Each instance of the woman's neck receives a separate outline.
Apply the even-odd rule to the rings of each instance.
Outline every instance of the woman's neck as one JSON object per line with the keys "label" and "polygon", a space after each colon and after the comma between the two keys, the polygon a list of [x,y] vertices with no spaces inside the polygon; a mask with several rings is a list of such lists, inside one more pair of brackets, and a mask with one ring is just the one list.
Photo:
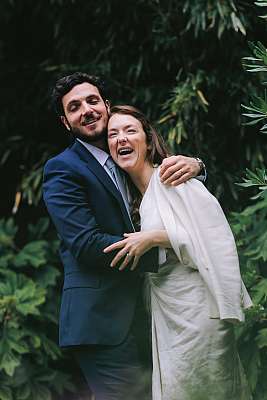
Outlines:
{"label": "woman's neck", "polygon": [[143,196],[149,184],[152,175],[154,170],[153,166],[146,162],[143,166],[142,170],[137,170],[129,172],[130,178]]}

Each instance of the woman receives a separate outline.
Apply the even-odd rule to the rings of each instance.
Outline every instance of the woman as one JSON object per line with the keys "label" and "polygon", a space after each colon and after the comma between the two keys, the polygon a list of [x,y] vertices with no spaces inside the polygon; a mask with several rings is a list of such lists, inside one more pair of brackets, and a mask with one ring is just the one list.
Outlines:
{"label": "woman", "polygon": [[105,251],[120,249],[113,262],[113,266],[127,254],[121,266],[125,268],[130,259],[134,269],[140,256],[152,246],[172,247],[168,251],[167,260],[157,273],[147,273],[147,289],[150,299],[152,323],[153,379],[152,386],[154,400],[248,400],[250,397],[236,348],[232,322],[244,321],[243,309],[252,305],[251,301],[241,279],[235,243],[230,228],[218,202],[198,180],[194,179],[177,187],[167,187],[160,183],[158,165],[167,154],[165,146],[150,123],[141,112],[130,106],[118,106],[112,108],[108,128],[108,142],[111,155],[116,163],[128,174],[132,182],[133,208],[132,212],[135,219],[139,207],[141,232],[126,234],[124,240],[108,247]]}

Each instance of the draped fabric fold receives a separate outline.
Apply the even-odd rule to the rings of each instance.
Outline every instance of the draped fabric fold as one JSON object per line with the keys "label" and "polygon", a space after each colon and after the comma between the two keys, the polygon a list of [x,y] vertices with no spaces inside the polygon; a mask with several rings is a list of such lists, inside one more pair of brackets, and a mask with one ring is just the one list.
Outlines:
{"label": "draped fabric fold", "polygon": [[153,367],[152,386],[153,400],[250,400],[251,398],[243,369],[238,355],[232,322],[244,321],[244,309],[252,304],[240,275],[237,253],[233,236],[222,210],[217,201],[200,182],[194,179],[175,188],[161,185],[157,171],[155,170],[140,206],[141,230],[166,229],[173,248],[168,251],[166,263],[160,267],[158,273],[147,273],[146,278],[145,295],[148,300],[151,316]]}
{"label": "draped fabric fold", "polygon": [[[207,293],[210,317],[238,321],[244,321],[243,309],[251,306],[252,302],[241,279],[237,252],[234,238],[223,211],[216,198],[207,190],[203,184],[196,179],[192,179],[186,183],[175,187],[168,187],[160,183],[158,171],[154,172],[149,185],[149,195],[156,199],[157,209],[170,240],[174,251],[182,264],[197,268],[207,286]],[[145,230],[145,222],[141,228]]]}

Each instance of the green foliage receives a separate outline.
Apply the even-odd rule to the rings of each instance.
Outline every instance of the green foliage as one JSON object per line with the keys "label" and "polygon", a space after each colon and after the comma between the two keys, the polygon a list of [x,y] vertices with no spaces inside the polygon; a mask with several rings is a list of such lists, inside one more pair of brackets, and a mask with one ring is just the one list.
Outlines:
{"label": "green foliage", "polygon": [[249,41],[249,45],[254,57],[244,57],[242,61],[243,61],[243,65],[248,72],[258,73],[259,72],[267,72],[267,51],[263,44],[260,42],[254,43]]}
{"label": "green foliage", "polygon": [[[205,75],[204,71],[198,71],[196,75],[188,74],[183,82],[182,78],[181,80],[182,72],[181,69],[177,77],[177,85],[174,89],[170,97],[163,106],[164,114],[159,121],[159,125],[164,123],[168,131],[168,140],[172,148],[174,148],[181,143],[183,138],[186,139],[189,137],[191,132],[196,130],[201,112],[207,112],[207,108],[209,104],[201,90],[202,87],[205,80]],[[167,121],[172,121],[168,128],[166,124]]]}
{"label": "green foliage", "polygon": [[66,390],[73,390],[69,374],[57,370],[57,364],[63,356],[57,345],[57,320],[58,308],[57,283],[60,273],[57,267],[57,259],[56,250],[58,243],[54,240],[48,241],[46,237],[48,226],[48,219],[42,219],[35,225],[30,225],[28,238],[24,237],[25,245],[18,246],[17,241],[18,230],[12,218],[0,221],[0,336],[0,400],[47,400],[52,399],[52,392],[61,394]]}
{"label": "green foliage", "polygon": [[193,0],[187,0],[184,4],[183,11],[189,14],[188,22],[186,28],[187,30],[194,26],[194,32],[196,37],[203,31],[211,30],[216,27],[218,38],[221,37],[225,30],[230,30],[232,29],[237,32],[240,32],[244,35],[246,35],[246,28],[247,23],[246,16],[240,11],[244,11],[241,6],[237,6],[238,1],[229,0],[225,1]]}
{"label": "green foliage", "polygon": [[[267,2],[264,0],[258,0],[260,1],[256,1],[255,4],[258,6],[263,7],[267,7]],[[261,15],[260,18],[266,19],[267,17],[266,13],[265,15]]]}
{"label": "green foliage", "polygon": [[[254,125],[262,121],[267,121],[267,102],[266,97],[264,100],[263,98],[254,96],[250,102],[249,106],[242,105],[243,108],[250,112],[243,113],[243,115],[251,120],[250,122],[246,122],[246,125]],[[267,123],[265,123],[261,128],[262,133],[267,133]]]}
{"label": "green foliage", "polygon": [[259,170],[255,173],[248,171],[245,180],[241,185],[245,187],[258,187],[261,194],[254,197],[257,201],[246,207],[241,213],[233,213],[232,218],[232,227],[237,238],[242,273],[246,284],[250,289],[254,306],[254,308],[247,313],[247,318],[246,323],[237,330],[242,360],[246,370],[250,386],[254,394],[253,399],[258,400],[266,399],[267,391],[267,384],[265,379],[267,368],[267,354],[266,350],[267,342],[267,271],[266,267],[267,257],[267,186],[262,186],[263,180],[266,184],[266,170]]}
{"label": "green foliage", "polygon": [[[246,175],[243,180],[239,185],[249,190],[253,190],[254,195],[252,197],[253,203],[245,208],[239,213],[233,213],[233,228],[238,238],[240,260],[245,280],[251,291],[254,305],[254,309],[249,312],[246,324],[238,330],[241,353],[247,373],[254,400],[258,400],[267,399],[267,385],[266,381],[267,365],[267,271],[266,267],[267,257],[267,172],[266,168],[262,167],[254,171],[247,169]],[[267,65],[267,50],[261,42],[249,43],[251,49],[253,53],[253,57],[244,57],[243,64],[247,71],[262,76],[266,79]],[[249,106],[242,105],[246,112],[243,114],[249,121],[245,125],[254,125],[260,122],[266,121],[267,115],[267,110],[266,93],[264,98],[257,96],[252,96]],[[260,128],[260,132],[267,133],[267,124],[266,123]],[[259,1],[254,4],[260,6],[267,6],[266,1]],[[266,86],[266,81],[262,83]]]}
{"label": "green foliage", "polygon": [[[255,43],[251,42],[248,43],[252,52],[253,57],[244,57],[242,61],[244,67],[248,72],[255,73],[260,76],[264,76],[267,71],[267,48],[259,41]],[[264,98],[257,96],[251,96],[251,100],[249,106],[241,105],[247,112],[242,114],[251,120],[245,124],[247,125],[254,125],[260,122],[265,122],[260,131],[263,133],[267,133],[267,102],[266,97],[267,93],[265,89]],[[255,2],[256,5],[262,7],[267,7],[267,2],[263,0]],[[267,15],[261,15],[261,18],[266,19]],[[262,84],[266,85],[267,81]]]}
{"label": "green foliage", "polygon": [[[16,0],[4,0],[0,6],[1,27],[5,34],[0,44],[2,50],[0,79],[5,83],[3,97],[9,106],[3,108],[0,118],[1,141],[0,146],[0,163],[13,183],[7,193],[6,207],[16,212],[23,202],[36,206],[40,203],[41,167],[47,158],[67,145],[67,135],[61,131],[49,106],[49,89],[59,74],[80,70],[106,76],[109,82],[110,96],[113,103],[128,103],[137,105],[155,120],[166,121],[160,124],[161,133],[169,140],[175,151],[204,157],[211,176],[210,185],[229,207],[236,204],[237,193],[234,184],[235,176],[241,175],[247,162],[257,165],[266,153],[267,147],[251,136],[245,134],[240,117],[240,101],[246,102],[247,92],[247,82],[245,74],[240,65],[246,43],[246,32],[252,40],[263,29],[255,12],[256,6],[250,1],[175,0],[161,1],[155,0],[128,2],[121,0],[95,2],[91,0],[81,3],[76,0],[51,0],[47,2],[37,2],[30,0],[23,4]],[[257,81],[250,83],[253,95],[257,93]],[[211,177],[218,176],[220,170],[222,174],[221,183]],[[11,26],[16,26],[16,36]]]}
{"label": "green foliage", "polygon": [[[246,177],[243,178],[244,183],[238,183],[239,186],[247,188],[251,187],[255,187],[258,188],[258,192],[254,197],[253,195],[252,199],[256,199],[260,197],[265,197],[267,188],[267,178],[266,171],[267,170],[258,168],[257,167],[256,172],[250,171],[248,168],[246,172]],[[259,203],[260,208],[262,203]]]}

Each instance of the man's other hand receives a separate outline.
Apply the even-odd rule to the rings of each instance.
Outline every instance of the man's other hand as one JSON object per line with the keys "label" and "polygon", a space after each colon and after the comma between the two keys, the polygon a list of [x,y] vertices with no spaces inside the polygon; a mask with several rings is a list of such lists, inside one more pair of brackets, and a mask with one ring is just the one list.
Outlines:
{"label": "man's other hand", "polygon": [[197,176],[200,172],[200,167],[199,163],[195,158],[179,155],[175,156],[171,156],[164,159],[160,167],[160,176],[161,182],[167,185],[177,186],[178,185],[185,182],[189,179]]}

